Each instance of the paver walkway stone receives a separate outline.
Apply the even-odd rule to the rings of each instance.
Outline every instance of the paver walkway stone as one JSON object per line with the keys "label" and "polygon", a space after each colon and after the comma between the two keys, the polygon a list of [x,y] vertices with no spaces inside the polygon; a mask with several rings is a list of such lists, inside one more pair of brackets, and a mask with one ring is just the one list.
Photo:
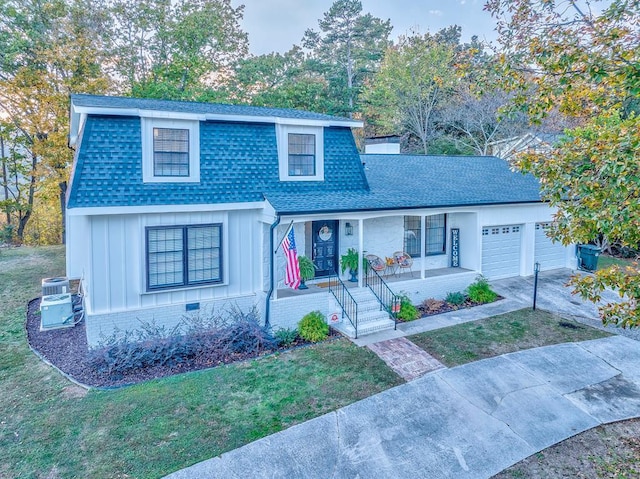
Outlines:
{"label": "paver walkway stone", "polygon": [[380,342],[368,345],[368,348],[378,355],[387,365],[407,381],[411,381],[429,372],[445,368],[443,364],[406,338],[402,337]]}

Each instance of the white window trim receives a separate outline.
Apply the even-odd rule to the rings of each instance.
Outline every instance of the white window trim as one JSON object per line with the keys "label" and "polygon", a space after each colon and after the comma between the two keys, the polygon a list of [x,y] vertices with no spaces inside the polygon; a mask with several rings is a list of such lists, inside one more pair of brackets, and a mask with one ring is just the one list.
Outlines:
{"label": "white window trim", "polygon": [[[142,145],[143,179],[143,183],[195,183],[200,182],[200,148],[199,121],[149,118],[141,118],[142,125]],[[154,176],[153,171],[153,128],[164,128],[189,129],[189,176]]]}
{"label": "white window trim", "polygon": [[[307,126],[287,125],[277,124],[276,130],[279,164],[279,177],[280,181],[324,181],[324,127]],[[295,176],[289,175],[288,166],[289,157],[288,154],[288,136],[290,133],[297,134],[311,134],[315,135],[315,175],[305,176]]]}

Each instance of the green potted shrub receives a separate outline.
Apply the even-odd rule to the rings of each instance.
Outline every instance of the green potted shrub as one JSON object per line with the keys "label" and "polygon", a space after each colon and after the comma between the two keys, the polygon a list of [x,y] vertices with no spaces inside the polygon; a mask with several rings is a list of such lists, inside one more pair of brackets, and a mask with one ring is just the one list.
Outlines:
{"label": "green potted shrub", "polygon": [[315,276],[315,271],[316,267],[310,258],[303,255],[298,257],[301,281],[299,289],[308,289],[308,286],[306,286],[305,282],[314,278]]}
{"label": "green potted shrub", "polygon": [[341,261],[340,259],[342,273],[344,274],[347,269],[349,269],[351,277],[349,279],[350,282],[357,282],[357,275],[359,263],[359,256],[357,250],[353,248],[349,248],[345,254],[341,256]]}

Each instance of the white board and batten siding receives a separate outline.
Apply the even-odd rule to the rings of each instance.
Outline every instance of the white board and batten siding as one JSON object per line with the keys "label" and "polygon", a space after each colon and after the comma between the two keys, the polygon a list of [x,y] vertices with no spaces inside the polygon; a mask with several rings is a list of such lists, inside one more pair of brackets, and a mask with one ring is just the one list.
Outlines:
{"label": "white board and batten siding", "polygon": [[567,266],[567,255],[568,249],[559,242],[553,242],[545,233],[550,223],[536,223],[535,228],[535,247],[534,262],[539,262],[541,271],[563,268]]}
{"label": "white board and batten siding", "polygon": [[484,226],[482,229],[482,274],[489,279],[498,279],[520,275],[520,262],[521,256],[522,234],[523,229],[522,225],[498,225],[496,226]]}
{"label": "white board and batten siding", "polygon": [[[91,291],[93,312],[100,313],[155,306],[223,297],[229,297],[251,293],[261,286],[260,278],[254,278],[255,264],[261,262],[260,240],[261,234],[261,225],[257,220],[255,213],[250,211],[234,212],[211,212],[98,216],[91,218],[91,240],[94,246],[91,261],[92,278]],[[193,225],[222,223],[223,239],[223,284],[210,286],[151,292],[146,292],[146,259],[145,228],[156,226]]]}
{"label": "white board and batten siding", "polygon": [[[261,269],[254,266],[262,262],[261,240],[262,228],[256,211],[248,211],[115,215],[90,217],[87,240],[93,245],[85,270],[87,295],[91,299],[87,309],[87,331],[89,340],[95,340],[98,328],[105,329],[107,321],[121,329],[131,323],[139,324],[138,319],[158,319],[169,326],[179,321],[187,303],[199,302],[202,308],[206,305],[229,305],[235,302],[245,308],[258,302],[256,292],[262,290]],[[148,292],[146,286],[146,259],[145,228],[155,226],[176,226],[206,224],[222,223],[222,252],[223,284]]]}

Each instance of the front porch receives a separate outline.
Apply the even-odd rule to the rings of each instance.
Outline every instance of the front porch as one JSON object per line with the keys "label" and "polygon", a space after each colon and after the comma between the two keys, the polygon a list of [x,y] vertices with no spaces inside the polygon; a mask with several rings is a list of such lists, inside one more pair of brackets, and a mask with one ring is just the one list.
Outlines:
{"label": "front porch", "polygon": [[[326,292],[329,285],[328,278],[319,278],[306,282],[308,289],[302,289],[294,290],[290,288],[281,288],[277,290],[277,299],[296,297]],[[383,279],[395,293],[399,293],[405,290],[402,285],[409,282],[408,286],[415,281],[423,281],[419,269],[418,271],[394,273],[380,275]],[[428,280],[432,278],[437,278],[460,275],[461,274],[476,273],[471,270],[463,268],[447,268],[440,268],[424,270],[424,280]],[[357,289],[360,287],[358,282],[343,281],[345,285],[348,289]],[[366,287],[363,283],[362,287]]]}
{"label": "front porch", "polygon": [[[271,324],[274,329],[283,328],[295,328],[299,320],[307,313],[317,310],[330,317],[334,314],[339,315],[343,322],[336,327],[345,334],[352,337],[394,328],[394,323],[382,308],[369,288],[356,282],[344,282],[350,294],[358,305],[356,316],[352,322],[342,315],[342,309],[330,292],[328,278],[320,278],[310,282],[306,290],[278,289],[276,298],[271,303]],[[443,299],[450,292],[461,291],[474,281],[477,272],[462,268],[439,268],[424,271],[422,279],[420,271],[408,272],[390,275],[383,278],[393,293],[407,295],[415,305],[429,298]]]}

